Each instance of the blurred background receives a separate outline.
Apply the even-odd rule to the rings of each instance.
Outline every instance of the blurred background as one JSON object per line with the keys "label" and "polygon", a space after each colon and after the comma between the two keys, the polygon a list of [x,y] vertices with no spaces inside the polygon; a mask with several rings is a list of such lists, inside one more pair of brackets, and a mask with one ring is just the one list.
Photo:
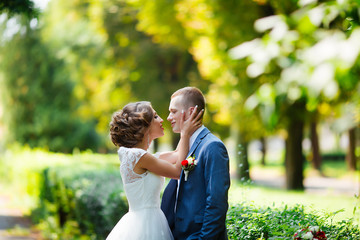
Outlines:
{"label": "blurred background", "polygon": [[[32,148],[39,147],[52,152],[72,153],[76,149],[82,151],[88,149],[94,152],[105,153],[116,151],[109,140],[108,126],[112,113],[120,109],[128,102],[142,100],[150,101],[163,119],[167,118],[169,98],[176,89],[189,85],[199,87],[207,97],[206,125],[225,141],[230,141],[229,150],[235,158],[234,170],[239,178],[249,178],[249,159],[246,151],[251,151],[250,159],[266,165],[266,156],[273,150],[284,149],[284,154],[275,158],[286,160],[286,186],[290,189],[302,189],[303,163],[307,161],[317,170],[321,171],[322,158],[347,162],[348,171],[355,170],[359,154],[359,117],[360,113],[359,54],[360,49],[359,4],[355,1],[225,1],[119,1],[77,1],[67,2],[54,0],[6,1],[1,3],[1,80],[0,129],[2,149],[15,142]],[[166,136],[153,145],[156,151],[160,144],[168,144],[170,149],[176,145],[177,137],[171,133],[169,125],[165,119]],[[270,145],[275,137],[278,144],[274,146]]]}
{"label": "blurred background", "polygon": [[166,135],[151,145],[151,152],[173,149],[178,139],[166,120],[170,96],[177,89],[186,86],[196,86],[206,95],[207,103],[205,125],[225,142],[231,157],[231,171],[233,178],[243,182],[254,181],[260,184],[275,186],[289,190],[300,190],[316,188],[312,183],[332,178],[350,180],[339,184],[348,195],[359,194],[358,177],[360,150],[360,26],[360,1],[272,0],[179,0],[175,1],[163,0],[75,0],[71,1],[51,0],[0,0],[0,150],[3,155],[15,146],[55,153],[73,154],[86,151],[96,154],[112,154],[117,151],[109,139],[109,124],[112,114],[129,102],[143,100],[149,101],[164,120]]}
{"label": "blurred background", "polygon": [[[360,154],[359,139],[360,92],[359,69],[360,36],[359,19],[359,4],[355,1],[324,2],[320,1],[170,1],[99,1],[75,1],[71,2],[39,0],[38,1],[1,1],[1,75],[0,133],[2,150],[13,143],[46,149],[52,152],[72,153],[76,149],[103,153],[116,152],[109,139],[108,126],[112,113],[120,109],[128,102],[142,100],[150,101],[163,119],[167,118],[169,98],[176,89],[189,85],[199,87],[207,97],[206,125],[229,144],[228,148],[234,158],[234,170],[238,178],[248,179],[250,162],[255,160],[266,166],[267,154],[284,149],[283,155],[276,156],[277,160],[284,160],[286,171],[286,185],[288,189],[303,189],[303,162],[309,162],[314,169],[321,171],[322,160],[346,161],[348,171],[354,171]],[[177,137],[172,134],[169,125],[165,119],[166,136],[154,144],[154,152],[161,144],[170,149],[176,145]]]}

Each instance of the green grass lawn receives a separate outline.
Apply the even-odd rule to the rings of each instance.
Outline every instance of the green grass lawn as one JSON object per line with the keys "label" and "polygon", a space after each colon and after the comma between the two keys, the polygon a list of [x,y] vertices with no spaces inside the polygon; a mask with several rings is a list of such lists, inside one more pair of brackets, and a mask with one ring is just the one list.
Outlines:
{"label": "green grass lawn", "polygon": [[[329,191],[322,191],[318,193],[314,192],[298,191],[287,191],[287,189],[258,186],[252,183],[241,184],[240,181],[232,179],[229,195],[229,203],[232,205],[239,203],[246,204],[250,204],[261,207],[279,207],[287,205],[292,206],[299,204],[305,206],[306,211],[313,212],[318,212],[322,214],[327,214],[336,213],[334,217],[334,221],[340,221],[344,219],[354,218],[360,226],[360,199],[354,195],[346,194],[341,194]],[[321,173],[314,170],[309,162],[304,163],[304,177],[319,176],[323,176],[334,179],[349,179],[358,183],[360,172],[348,172],[345,161],[324,161],[322,165]],[[250,176],[254,173],[261,174],[265,174],[274,178],[285,175],[284,163],[282,159],[283,154],[279,153],[277,155],[266,159],[266,166],[262,166],[259,159],[249,159],[250,167]],[[234,174],[235,168],[235,164],[232,160],[230,169]]]}
{"label": "green grass lawn", "polygon": [[[359,219],[360,205],[359,199],[357,198],[346,195],[331,195],[315,194],[298,191],[286,191],[288,190],[270,188],[248,184],[245,185],[233,180],[229,192],[229,204],[234,205],[239,203],[255,205],[261,207],[279,207],[287,205],[290,206],[294,206],[297,204],[304,205],[306,210],[310,212],[315,212],[323,214],[330,214],[342,210],[334,216],[334,221],[338,221],[354,217],[357,221],[360,225]],[[354,208],[357,209],[354,216]]]}

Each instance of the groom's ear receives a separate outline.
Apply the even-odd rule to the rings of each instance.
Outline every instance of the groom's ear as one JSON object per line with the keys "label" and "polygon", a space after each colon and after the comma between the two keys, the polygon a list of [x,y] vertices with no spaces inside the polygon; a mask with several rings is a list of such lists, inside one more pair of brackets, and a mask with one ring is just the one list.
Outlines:
{"label": "groom's ear", "polygon": [[183,112],[184,110],[185,113],[185,117],[184,115],[186,121],[190,116],[193,111],[193,107],[188,107],[190,108],[184,108]]}
{"label": "groom's ear", "polygon": [[[190,116],[196,108],[193,106],[194,107],[190,107],[188,108],[189,116]],[[201,110],[202,109],[197,109],[197,113],[199,113]]]}
{"label": "groom's ear", "polygon": [[190,107],[188,108],[189,116],[193,113],[193,112],[195,108],[196,107]]}

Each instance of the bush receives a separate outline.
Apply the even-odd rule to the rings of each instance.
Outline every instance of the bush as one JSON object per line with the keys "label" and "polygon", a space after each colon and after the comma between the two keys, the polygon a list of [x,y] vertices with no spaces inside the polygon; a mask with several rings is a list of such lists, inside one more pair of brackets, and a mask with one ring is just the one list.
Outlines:
{"label": "bush", "polygon": [[[87,235],[90,239],[104,239],[114,226],[119,219],[128,211],[128,204],[123,189],[119,171],[111,169],[99,169],[89,165],[72,165],[58,167],[48,168],[43,171],[43,177],[41,190],[39,207],[34,210],[32,214],[34,221],[41,222],[45,231],[44,234],[52,234],[56,231],[61,239],[65,237],[61,234],[69,234],[74,238]],[[53,229],[47,233],[46,229]]]}
{"label": "bush", "polygon": [[[2,184],[7,183],[11,184],[9,188],[18,198],[23,200],[29,195],[33,199],[37,199],[37,208],[33,210],[32,215],[46,239],[70,239],[75,240],[104,239],[109,232],[128,209],[127,202],[123,190],[119,170],[119,162],[116,155],[93,154],[89,152],[69,155],[56,153],[51,153],[40,150],[31,150],[27,148],[13,148],[0,155],[0,179]],[[302,206],[276,208],[272,207],[266,208],[259,208],[245,203],[230,207],[227,217],[227,224],[229,239],[291,239],[296,231],[306,226],[317,225],[325,232],[328,239],[360,239],[359,229],[352,223],[351,219],[332,224],[332,219],[337,213],[307,214]],[[35,208],[32,203],[30,208]],[[24,201],[24,206],[28,201]]]}
{"label": "bush", "polygon": [[260,239],[267,239],[271,240],[278,239],[292,239],[296,231],[308,226],[318,226],[325,232],[328,239],[348,240],[353,239],[360,239],[360,231],[358,227],[354,225],[351,220],[342,221],[333,225],[331,219],[335,213],[320,217],[312,213],[305,213],[303,206],[296,206],[289,208],[286,206],[283,208],[259,208],[243,204],[230,207],[227,216],[227,226],[229,239],[255,240]]}
{"label": "bush", "polygon": [[331,153],[327,154],[322,154],[321,156],[324,161],[345,161],[346,157],[346,154],[344,153]]}

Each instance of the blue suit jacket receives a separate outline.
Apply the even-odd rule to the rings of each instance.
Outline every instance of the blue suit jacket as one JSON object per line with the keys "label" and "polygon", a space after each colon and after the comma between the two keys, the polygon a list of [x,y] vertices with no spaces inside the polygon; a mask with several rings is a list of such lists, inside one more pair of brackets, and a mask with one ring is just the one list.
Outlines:
{"label": "blue suit jacket", "polygon": [[[186,239],[209,239],[213,240],[222,239],[227,239],[226,228],[225,223],[228,206],[228,190],[230,186],[229,165],[229,159],[227,151],[223,143],[206,128],[200,133],[191,148],[188,156],[194,155],[198,162],[194,169],[189,173],[187,182],[184,179],[184,172],[181,173],[179,190],[177,201],[176,196],[177,180],[171,180],[165,190],[162,199],[161,208],[166,216],[175,239],[181,240]],[[176,213],[174,210],[176,204]]]}

